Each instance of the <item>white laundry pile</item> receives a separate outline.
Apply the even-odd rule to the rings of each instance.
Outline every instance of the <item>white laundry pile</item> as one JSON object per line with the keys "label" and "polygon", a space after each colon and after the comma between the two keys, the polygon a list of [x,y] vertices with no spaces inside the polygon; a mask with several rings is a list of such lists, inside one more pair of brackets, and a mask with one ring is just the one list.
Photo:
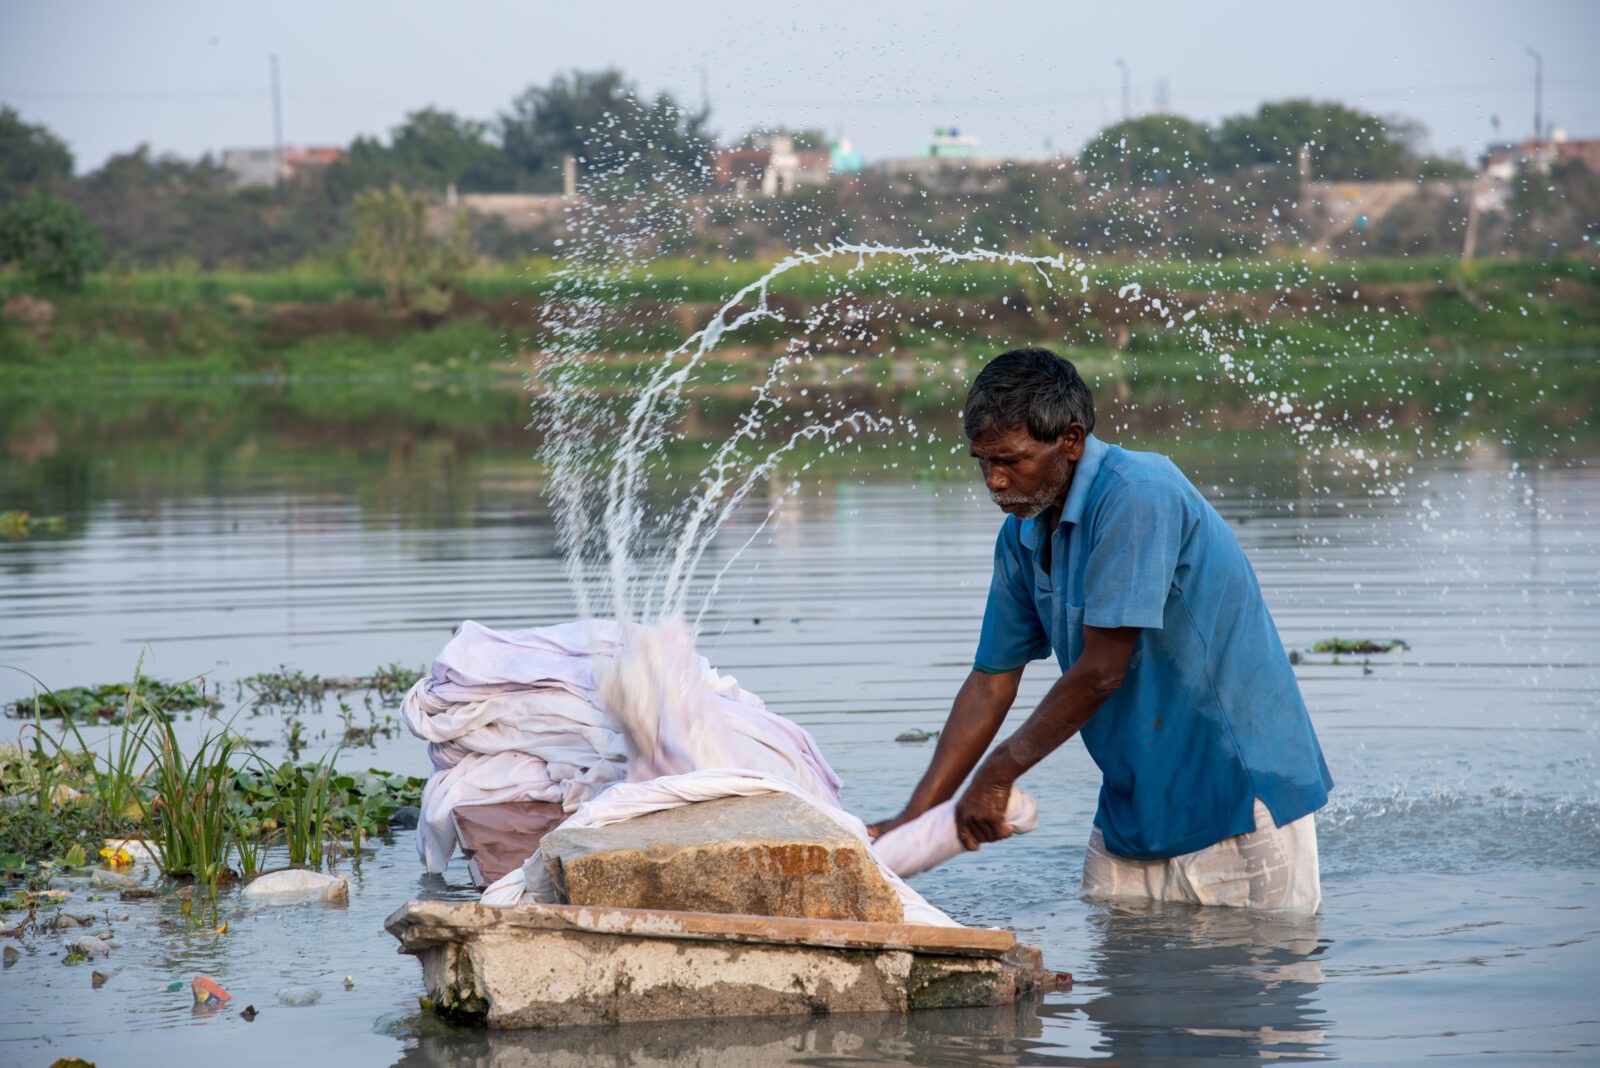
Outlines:
{"label": "white laundry pile", "polygon": [[[863,822],[839,808],[840,782],[805,729],[769,711],[730,676],[718,676],[696,652],[682,621],[643,627],[596,620],[503,633],[467,621],[407,697],[404,714],[412,732],[427,741],[434,772],[423,793],[418,850],[429,871],[443,871],[457,845],[451,814],[456,806],[523,800],[558,802],[570,813],[566,826],[597,826],[701,800],[766,792],[790,792],[808,801],[865,841]],[[881,838],[874,855],[901,898],[908,922],[955,925],[894,874],[924,871],[962,851],[954,833],[953,804],[947,804]],[[556,900],[539,853],[485,891],[483,901],[492,904]],[[1033,829],[1033,800],[1017,790],[1007,814],[1016,831]]]}

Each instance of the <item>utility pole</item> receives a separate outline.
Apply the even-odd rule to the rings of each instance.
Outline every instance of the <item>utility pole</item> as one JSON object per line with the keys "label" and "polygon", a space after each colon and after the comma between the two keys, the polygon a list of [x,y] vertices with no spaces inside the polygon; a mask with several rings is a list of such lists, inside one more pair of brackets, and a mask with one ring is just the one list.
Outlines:
{"label": "utility pole", "polygon": [[284,162],[284,149],[282,135],[281,110],[281,100],[279,79],[278,56],[274,53],[269,56],[271,75],[271,84],[273,108],[274,150],[273,156],[274,166],[274,187],[279,186],[282,182]]}
{"label": "utility pole", "polygon": [[1115,61],[1121,71],[1122,136],[1121,140],[1122,174],[1124,189],[1131,185],[1130,174],[1128,132],[1130,116],[1130,74],[1128,65],[1124,59],[1118,57]]}
{"label": "utility pole", "polygon": [[1535,100],[1534,123],[1534,140],[1541,143],[1544,139],[1542,115],[1542,55],[1529,46],[1525,51],[1535,59]]}

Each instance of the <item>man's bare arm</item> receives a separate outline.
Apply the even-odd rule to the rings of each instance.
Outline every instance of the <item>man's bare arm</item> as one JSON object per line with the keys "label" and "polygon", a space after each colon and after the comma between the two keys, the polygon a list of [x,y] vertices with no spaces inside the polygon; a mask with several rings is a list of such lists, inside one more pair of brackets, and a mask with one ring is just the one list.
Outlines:
{"label": "man's bare arm", "polygon": [[999,675],[973,670],[959,690],[928,767],[904,809],[895,817],[872,824],[868,832],[874,837],[916,817],[953,796],[994,738],[1015,699],[1022,672],[1020,668]]}
{"label": "man's bare arm", "polygon": [[1084,626],[1084,649],[1066,673],[1056,681],[1027,721],[985,759],[956,807],[957,836],[969,850],[1006,836],[1005,814],[1012,786],[1019,777],[1079,731],[1120,686],[1140,633],[1139,628],[1100,628]]}

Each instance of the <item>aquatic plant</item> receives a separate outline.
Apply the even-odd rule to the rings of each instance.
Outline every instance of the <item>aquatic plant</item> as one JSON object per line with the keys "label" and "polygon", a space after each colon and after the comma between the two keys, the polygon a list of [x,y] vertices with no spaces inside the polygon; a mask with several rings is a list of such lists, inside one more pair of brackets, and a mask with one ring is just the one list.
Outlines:
{"label": "aquatic plant", "polygon": [[35,532],[64,533],[67,525],[63,516],[35,516],[25,510],[13,509],[0,512],[0,539],[11,540],[25,539]]}
{"label": "aquatic plant", "polygon": [[11,716],[57,718],[89,723],[102,722],[117,723],[134,711],[155,711],[165,715],[183,712],[215,710],[222,703],[206,692],[204,679],[164,682],[136,672],[130,682],[68,687],[57,690],[41,687],[35,695],[12,702],[4,709]]}
{"label": "aquatic plant", "polygon": [[151,796],[143,811],[144,822],[159,868],[168,876],[186,876],[213,887],[228,874],[228,862],[236,845],[235,823],[237,816],[230,802],[235,771],[233,761],[246,745],[243,738],[226,729],[203,736],[192,754],[184,755],[171,720],[157,717],[147,745],[153,760],[144,784]]}
{"label": "aquatic plant", "polygon": [[251,703],[256,708],[274,707],[302,711],[309,705],[320,700],[328,686],[320,677],[281,666],[278,671],[257,673],[238,680],[236,687],[241,697],[247,689],[252,694]]}
{"label": "aquatic plant", "polygon": [[391,707],[400,705],[409,689],[428,671],[423,667],[408,667],[398,662],[392,662],[386,665],[380,665],[371,675],[362,677],[357,680],[371,695],[375,695],[384,706]]}
{"label": "aquatic plant", "polygon": [[98,753],[87,744],[71,716],[62,719],[75,745],[69,745],[67,734],[57,737],[48,730],[36,704],[33,722],[25,727],[16,746],[0,746],[0,794],[19,798],[22,803],[0,810],[0,870],[21,872],[29,861],[96,849],[104,836],[124,833],[136,824],[140,810],[139,788],[144,776],[145,741],[154,712],[144,704],[134,687],[128,687],[119,730],[108,740],[106,753]]}
{"label": "aquatic plant", "polygon": [[287,764],[279,767],[276,777],[282,805],[282,827],[290,866],[320,868],[324,854],[338,849],[338,841],[330,807],[330,777],[334,753],[329,753],[315,765],[304,767]]}
{"label": "aquatic plant", "polygon": [[1367,655],[1397,651],[1403,651],[1409,648],[1405,641],[1397,639],[1376,640],[1372,639],[1347,639],[1335,637],[1317,641],[1312,647],[1312,652],[1339,654],[1360,654]]}

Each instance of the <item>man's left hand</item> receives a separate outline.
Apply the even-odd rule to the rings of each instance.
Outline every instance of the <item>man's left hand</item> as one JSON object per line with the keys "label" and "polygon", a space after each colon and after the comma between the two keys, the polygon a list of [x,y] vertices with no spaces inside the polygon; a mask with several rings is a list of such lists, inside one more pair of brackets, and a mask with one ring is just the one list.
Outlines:
{"label": "man's left hand", "polygon": [[957,803],[955,813],[955,822],[958,839],[966,850],[977,850],[981,844],[996,841],[1009,836],[1013,833],[1006,819],[1012,784],[987,771],[987,764],[979,768],[972,781]]}

